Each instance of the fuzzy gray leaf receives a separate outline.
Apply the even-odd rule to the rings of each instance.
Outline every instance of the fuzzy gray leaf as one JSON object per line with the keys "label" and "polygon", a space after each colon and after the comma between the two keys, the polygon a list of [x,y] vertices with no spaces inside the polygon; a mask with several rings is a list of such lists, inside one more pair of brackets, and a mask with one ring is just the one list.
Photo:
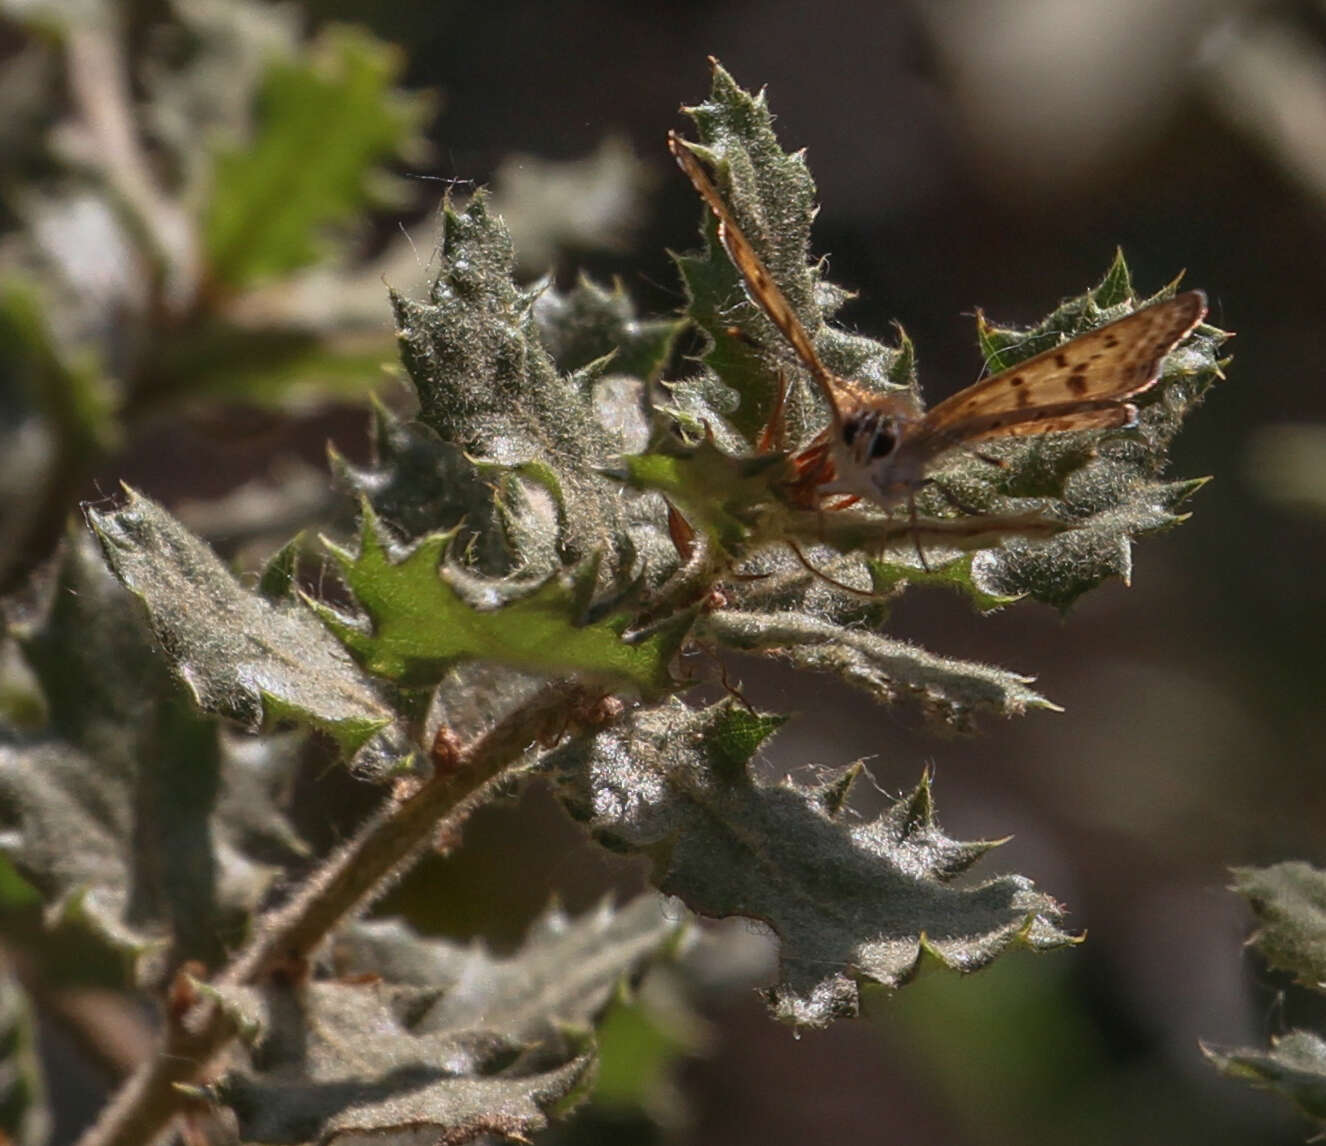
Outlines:
{"label": "fuzzy gray leaf", "polygon": [[334,945],[339,972],[372,971],[373,983],[316,982],[300,990],[227,989],[223,996],[258,1032],[246,1064],[234,1068],[212,1089],[212,1096],[235,1110],[244,1140],[262,1143],[317,1142],[430,1128],[432,1139],[461,1144],[487,1134],[521,1139],[545,1127],[553,1105],[564,1106],[587,1081],[595,1059],[590,1030],[625,979],[672,941],[678,929],[656,898],[648,895],[619,910],[606,905],[574,921],[555,909],[535,924],[516,956],[497,960],[481,948],[419,937],[399,920],[356,923]]}
{"label": "fuzzy gray leaf", "polygon": [[553,776],[569,808],[611,846],[649,854],[658,886],[704,916],[743,916],[767,922],[781,942],[781,979],[769,995],[776,1015],[790,1022],[816,1026],[857,1013],[862,980],[898,987],[912,976],[926,953],[954,970],[975,971],[1013,944],[1045,949],[1072,941],[1058,926],[1060,908],[1021,876],[1004,876],[967,889],[948,885],[994,845],[988,842],[964,843],[945,837],[933,820],[928,780],[870,822],[853,822],[844,810],[845,784],[831,783],[823,788],[762,784],[749,771],[750,756],[781,721],[751,714],[727,701],[700,712],[674,702],[636,711],[630,719],[593,737],[573,742],[549,755],[541,766]]}
{"label": "fuzzy gray leaf", "polygon": [[968,727],[973,713],[986,712],[1006,716],[1022,714],[1028,708],[1057,708],[1028,686],[1030,678],[991,666],[938,656],[909,643],[798,612],[756,613],[722,608],[702,615],[696,629],[728,648],[778,657],[801,668],[832,673],[866,691],[879,703],[891,703],[905,696],[918,700],[931,714],[956,727]]}
{"label": "fuzzy gray leaf", "polygon": [[[446,441],[477,457],[504,467],[519,467],[525,477],[542,483],[557,501],[557,518],[545,525],[542,549],[554,538],[564,563],[575,563],[610,545],[611,568],[628,558],[618,492],[595,471],[618,447],[597,420],[586,387],[560,374],[540,338],[534,311],[538,291],[520,290],[512,280],[513,255],[509,236],[500,220],[490,215],[485,197],[479,193],[461,213],[445,206],[439,251],[440,269],[426,304],[392,293],[402,357],[420,398],[420,420]],[[518,564],[526,564],[526,554],[518,553]]]}
{"label": "fuzzy gray leaf", "polygon": [[392,723],[393,715],[341,645],[309,613],[294,603],[274,603],[241,588],[211,550],[158,505],[129,489],[127,503],[117,511],[89,511],[89,520],[117,577],[145,605],[155,635],[174,670],[202,709],[234,719],[253,729],[292,719],[329,733],[348,754],[365,749],[392,754],[379,734]]}
{"label": "fuzzy gray leaf", "polygon": [[216,721],[201,715],[157,658],[140,607],[111,577],[86,534],[72,538],[52,582],[49,607],[20,631],[22,647],[48,702],[49,726],[26,736],[9,735],[0,744],[0,848],[45,898],[51,915],[76,917],[132,956],[169,940],[171,962],[194,957],[211,964],[223,958],[225,945],[239,935],[278,874],[276,865],[302,857],[306,849],[276,806],[273,797],[293,762],[295,745],[282,740],[220,736]]}

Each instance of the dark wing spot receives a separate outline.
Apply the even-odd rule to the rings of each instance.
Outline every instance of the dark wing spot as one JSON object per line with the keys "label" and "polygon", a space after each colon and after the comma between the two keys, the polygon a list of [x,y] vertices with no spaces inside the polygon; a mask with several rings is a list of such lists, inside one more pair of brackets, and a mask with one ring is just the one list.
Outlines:
{"label": "dark wing spot", "polygon": [[1085,393],[1088,389],[1088,385],[1085,370],[1068,375],[1066,382],[1068,389],[1079,396]]}
{"label": "dark wing spot", "polygon": [[1017,395],[1017,399],[1016,403],[1018,408],[1024,408],[1030,405],[1031,401],[1031,396],[1026,390],[1020,390]]}
{"label": "dark wing spot", "polygon": [[1058,368],[1063,369],[1067,369],[1069,365],[1068,355],[1062,350],[1055,355],[1055,362]]}
{"label": "dark wing spot", "polygon": [[1117,335],[1109,334],[1104,338],[1104,344],[1107,348],[1112,349],[1118,346],[1119,342]]}
{"label": "dark wing spot", "polygon": [[[1009,384],[1014,387],[1022,387],[1025,383],[1025,377],[1020,374],[1016,374],[1009,380]],[[1059,364],[1062,365],[1066,365],[1066,360]],[[1064,357],[1061,355],[1057,357]]]}

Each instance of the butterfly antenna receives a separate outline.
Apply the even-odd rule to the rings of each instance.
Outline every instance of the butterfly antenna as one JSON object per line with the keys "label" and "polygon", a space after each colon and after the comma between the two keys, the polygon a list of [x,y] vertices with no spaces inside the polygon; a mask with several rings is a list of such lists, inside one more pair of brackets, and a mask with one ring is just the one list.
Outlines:
{"label": "butterfly antenna", "polygon": [[668,146],[676,161],[715,216],[718,222],[718,237],[729,258],[742,277],[748,294],[780,331],[814,378],[830,410],[835,429],[841,430],[843,422],[838,395],[848,384],[836,377],[820,360],[809,335],[797,314],[744,234],[701,163],[676,131],[669,131]]}

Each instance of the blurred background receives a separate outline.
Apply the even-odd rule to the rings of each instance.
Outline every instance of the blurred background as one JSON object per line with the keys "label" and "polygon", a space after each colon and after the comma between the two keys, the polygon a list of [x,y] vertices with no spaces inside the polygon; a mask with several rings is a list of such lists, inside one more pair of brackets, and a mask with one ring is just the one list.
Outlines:
{"label": "blurred background", "polygon": [[[296,39],[336,20],[359,23],[400,48],[398,84],[436,93],[431,115],[418,120],[432,147],[394,159],[398,195],[355,240],[363,291],[336,290],[372,361],[392,336],[383,278],[408,291],[425,283],[437,199],[449,180],[492,185],[529,275],[618,277],[643,312],[670,312],[682,302],[666,250],[695,246],[700,208],[662,146],[680,105],[704,99],[711,53],[747,88],[766,86],[783,145],[806,148],[822,206],[814,239],[833,279],[859,293],[842,318],[858,331],[887,338],[896,319],[915,340],[926,400],[943,398],[979,376],[974,308],[1003,323],[1032,322],[1100,278],[1120,245],[1144,294],[1177,275],[1209,293],[1212,323],[1237,332],[1228,379],[1187,424],[1172,453],[1175,476],[1213,475],[1183,528],[1137,546],[1133,585],[1107,584],[1064,617],[1030,604],[982,619],[943,593],[910,592],[890,629],[933,650],[1026,671],[1064,711],[987,724],[975,739],[939,740],[908,709],[882,710],[825,678],[795,678],[749,662],[733,666],[754,704],[799,713],[765,753],[769,775],[866,757],[880,790],[903,791],[932,763],[940,822],[956,838],[1014,837],[979,872],[1020,871],[1064,903],[1084,945],[1047,956],[1010,955],[979,976],[932,975],[872,1004],[865,1019],[797,1037],[769,1021],[753,990],[714,996],[703,1009],[707,1026],[668,1076],[681,1100],[668,1127],[601,1108],[557,1133],[568,1142],[798,1143],[836,1140],[993,1146],[1049,1138],[1083,1144],[1301,1142],[1311,1131],[1279,1102],[1218,1076],[1196,1043],[1257,1044],[1305,1019],[1304,1002],[1258,969],[1242,948],[1250,923],[1242,902],[1226,890],[1228,867],[1297,858],[1325,864],[1326,624],[1326,410],[1320,301],[1326,294],[1326,5],[1219,0],[984,0],[806,4],[720,0],[653,7],[589,0],[381,5],[353,0],[314,0],[284,14]],[[249,393],[154,407],[69,487],[94,498],[128,479],[220,544],[256,489],[284,487],[292,528],[327,498],[323,444],[366,458],[365,365],[337,395],[271,402]],[[539,791],[481,815],[453,864],[476,892],[467,902],[428,902],[429,866],[409,878],[387,906],[429,914],[441,929],[510,945],[555,889],[573,911],[641,880],[639,870],[598,853]],[[124,5],[129,66],[148,48],[166,5]],[[15,24],[4,36],[9,83],[29,63],[29,32]],[[265,301],[313,310],[318,286]]]}

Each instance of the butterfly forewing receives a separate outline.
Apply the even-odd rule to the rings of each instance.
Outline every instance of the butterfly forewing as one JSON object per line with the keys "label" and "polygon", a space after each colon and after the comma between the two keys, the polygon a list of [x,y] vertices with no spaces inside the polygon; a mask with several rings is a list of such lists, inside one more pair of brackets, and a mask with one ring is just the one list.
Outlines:
{"label": "butterfly forewing", "polygon": [[916,431],[961,441],[974,441],[992,437],[1108,427],[1126,424],[1130,419],[1124,400],[1147,389],[1156,381],[1164,358],[1201,320],[1206,312],[1206,296],[1200,291],[1190,291],[1135,312],[1031,358],[1007,370],[976,383],[927,411]]}
{"label": "butterfly forewing", "polygon": [[835,424],[841,424],[840,400],[854,388],[831,373],[818,357],[809,334],[793,308],[738,225],[723,199],[697,159],[686,147],[686,142],[674,132],[669,132],[669,148],[677,162],[718,220],[718,236],[731,261],[741,275],[751,299],[760,307],[779,330],[811,373],[830,407]]}

